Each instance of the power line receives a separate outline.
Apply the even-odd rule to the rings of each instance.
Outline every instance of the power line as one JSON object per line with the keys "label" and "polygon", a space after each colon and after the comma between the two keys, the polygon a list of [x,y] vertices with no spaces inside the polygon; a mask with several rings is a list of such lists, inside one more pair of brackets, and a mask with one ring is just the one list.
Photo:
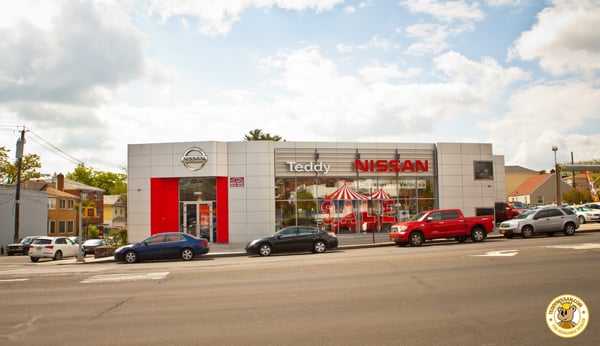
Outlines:
{"label": "power line", "polygon": [[48,150],[54,153],[62,156],[72,162],[79,165],[79,164],[84,165],[85,163],[81,160],[78,159],[52,144],[31,130],[27,131],[34,137],[30,137],[33,141],[39,144]]}

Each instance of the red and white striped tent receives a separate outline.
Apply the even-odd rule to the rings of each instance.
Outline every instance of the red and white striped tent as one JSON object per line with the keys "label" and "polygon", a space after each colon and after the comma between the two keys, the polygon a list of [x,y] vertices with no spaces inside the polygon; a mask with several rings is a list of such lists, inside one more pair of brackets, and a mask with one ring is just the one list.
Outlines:
{"label": "red and white striped tent", "polygon": [[369,199],[369,197],[352,190],[345,183],[339,188],[330,194],[326,196],[326,199],[335,200],[365,200]]}
{"label": "red and white striped tent", "polygon": [[390,199],[390,195],[383,190],[383,188],[380,188],[378,191],[369,196],[369,199],[378,200],[388,200]]}

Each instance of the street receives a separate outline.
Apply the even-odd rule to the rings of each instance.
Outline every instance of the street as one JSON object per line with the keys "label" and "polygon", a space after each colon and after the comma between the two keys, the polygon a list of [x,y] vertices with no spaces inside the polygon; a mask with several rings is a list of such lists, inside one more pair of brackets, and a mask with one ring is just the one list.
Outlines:
{"label": "street", "polygon": [[[111,262],[61,265],[51,261],[32,264],[26,256],[0,257],[0,344],[75,345],[137,344],[152,345],[189,345],[208,344],[231,345],[303,345],[308,344],[331,345],[509,345],[560,345],[572,342],[582,345],[600,345],[600,274],[600,233],[588,232],[573,236],[535,237],[531,239],[513,239],[491,238],[482,243],[433,242],[417,248],[393,246],[331,251],[317,255],[308,253],[279,255],[264,258],[255,256],[219,257],[209,255],[192,261],[147,262],[130,265]],[[553,299],[562,294],[573,294],[584,300],[592,316],[586,330],[573,340],[563,339],[552,333],[545,322],[546,308]]]}

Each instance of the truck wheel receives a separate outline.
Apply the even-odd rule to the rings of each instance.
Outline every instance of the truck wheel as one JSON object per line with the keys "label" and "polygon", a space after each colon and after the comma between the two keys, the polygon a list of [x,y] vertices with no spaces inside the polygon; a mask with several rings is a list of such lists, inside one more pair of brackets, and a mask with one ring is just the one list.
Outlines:
{"label": "truck wheel", "polygon": [[419,232],[414,232],[410,234],[409,239],[409,244],[412,246],[420,246],[423,244],[424,240],[424,239],[423,235]]}
{"label": "truck wheel", "polygon": [[485,239],[486,235],[485,231],[483,228],[479,227],[475,227],[472,231],[471,234],[471,238],[473,242],[481,242]]}
{"label": "truck wheel", "polygon": [[533,228],[530,226],[524,226],[521,232],[521,236],[524,238],[530,238],[532,237],[534,232],[533,233]]}

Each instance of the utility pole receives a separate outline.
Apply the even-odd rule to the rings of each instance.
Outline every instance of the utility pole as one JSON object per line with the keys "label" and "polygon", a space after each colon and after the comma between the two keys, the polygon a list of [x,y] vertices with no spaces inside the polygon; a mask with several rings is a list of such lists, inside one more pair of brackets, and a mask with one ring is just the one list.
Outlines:
{"label": "utility pole", "polygon": [[19,234],[20,220],[20,192],[21,178],[22,162],[25,140],[25,128],[23,127],[20,138],[17,141],[17,150],[16,154],[17,162],[17,177],[16,184],[15,207],[14,235],[14,243],[18,242],[20,238]]}

